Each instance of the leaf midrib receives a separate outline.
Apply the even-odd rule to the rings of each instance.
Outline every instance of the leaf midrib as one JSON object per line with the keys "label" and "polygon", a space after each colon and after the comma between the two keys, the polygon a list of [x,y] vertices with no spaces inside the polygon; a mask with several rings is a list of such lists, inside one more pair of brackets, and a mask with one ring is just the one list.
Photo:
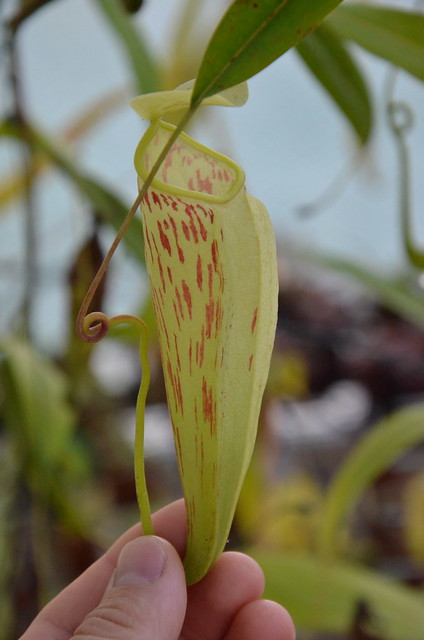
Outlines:
{"label": "leaf midrib", "polygon": [[223,76],[233,63],[250,45],[257,36],[266,29],[272,20],[277,16],[287,3],[289,0],[283,0],[280,5],[275,8],[268,16],[252,33],[243,43],[241,47],[236,51],[228,62],[223,66],[221,70],[210,82],[199,96],[192,104],[194,106],[198,105],[204,99],[209,96],[208,92],[219,80]]}

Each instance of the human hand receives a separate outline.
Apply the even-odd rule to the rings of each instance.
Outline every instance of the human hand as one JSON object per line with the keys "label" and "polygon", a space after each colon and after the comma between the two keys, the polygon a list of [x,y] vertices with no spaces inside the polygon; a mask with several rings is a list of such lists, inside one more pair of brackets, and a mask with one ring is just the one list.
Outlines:
{"label": "human hand", "polygon": [[183,501],[178,501],[164,508],[153,517],[155,531],[158,537],[140,537],[141,532],[139,524],[125,533],[105,554],[44,608],[21,638],[21,640],[172,640],[282,640],[294,640],[295,632],[289,615],[284,608],[273,602],[260,600],[264,584],[263,572],[252,559],[241,553],[225,552],[208,574],[198,583],[187,588],[183,569],[179,554],[183,554],[186,540],[186,527]]}

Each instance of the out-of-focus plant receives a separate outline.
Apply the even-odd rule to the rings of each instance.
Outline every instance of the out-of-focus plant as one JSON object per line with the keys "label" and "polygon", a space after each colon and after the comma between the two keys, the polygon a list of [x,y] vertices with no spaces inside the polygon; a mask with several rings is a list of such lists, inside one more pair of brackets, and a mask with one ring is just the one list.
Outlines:
{"label": "out-of-focus plant", "polygon": [[[364,605],[371,614],[365,626],[367,631],[387,640],[406,638],[418,640],[423,622],[422,594],[403,586],[371,569],[365,569],[360,560],[366,558],[356,537],[351,516],[356,505],[378,477],[388,470],[405,452],[422,443],[424,436],[424,406],[417,405],[396,412],[373,426],[345,459],[323,494],[313,481],[306,477],[291,477],[273,484],[265,481],[256,458],[249,473],[238,511],[238,522],[242,532],[254,544],[248,550],[263,566],[267,580],[267,595],[287,604],[300,630],[342,634],[351,632],[360,607]],[[417,475],[409,485],[406,497],[406,530],[407,542],[414,558],[422,562],[422,477]]]}
{"label": "out-of-focus plant", "polygon": [[424,523],[424,473],[420,472],[411,479],[408,484],[405,493],[405,536],[408,549],[411,555],[418,564],[424,565],[424,541],[423,537]]}

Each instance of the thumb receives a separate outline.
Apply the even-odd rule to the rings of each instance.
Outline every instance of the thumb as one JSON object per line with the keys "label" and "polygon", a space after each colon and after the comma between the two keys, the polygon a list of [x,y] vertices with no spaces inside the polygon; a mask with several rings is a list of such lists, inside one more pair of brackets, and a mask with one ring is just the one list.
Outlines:
{"label": "thumb", "polygon": [[160,538],[152,536],[143,536],[128,543],[121,552],[112,584],[106,591],[101,602],[85,619],[74,635],[74,640],[91,640],[107,638],[111,640],[178,640],[185,615],[187,594],[184,572],[179,556],[170,543]]}

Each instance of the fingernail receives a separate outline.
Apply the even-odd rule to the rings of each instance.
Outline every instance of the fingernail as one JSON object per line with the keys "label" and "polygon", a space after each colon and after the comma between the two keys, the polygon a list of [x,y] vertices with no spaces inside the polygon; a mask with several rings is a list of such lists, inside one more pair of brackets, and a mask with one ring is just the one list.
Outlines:
{"label": "fingernail", "polygon": [[167,556],[162,543],[159,539],[153,536],[143,536],[128,543],[123,549],[119,557],[114,580],[114,586],[118,586],[153,583],[163,574],[165,567]]}

